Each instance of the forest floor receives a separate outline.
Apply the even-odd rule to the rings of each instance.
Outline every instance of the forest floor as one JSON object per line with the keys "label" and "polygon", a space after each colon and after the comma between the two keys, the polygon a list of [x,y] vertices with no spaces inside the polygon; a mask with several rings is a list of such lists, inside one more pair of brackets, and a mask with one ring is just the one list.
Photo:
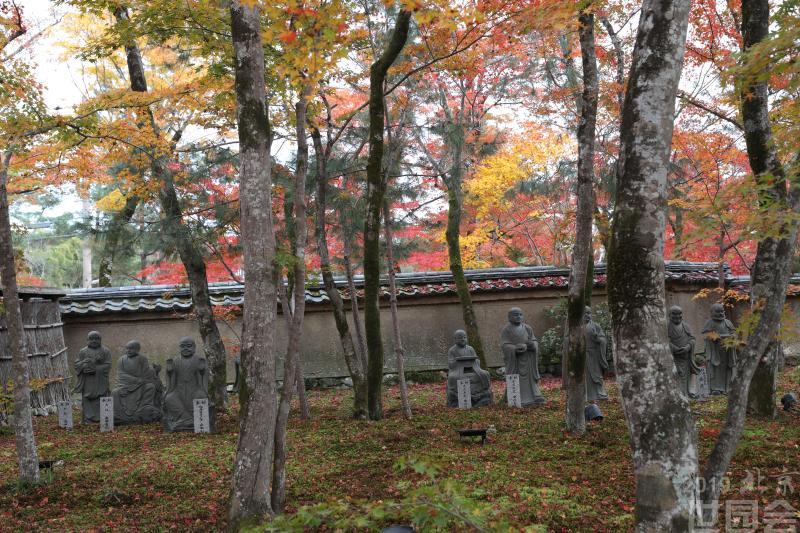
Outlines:
{"label": "forest floor", "polygon": [[[612,399],[601,404],[606,420],[591,425],[584,438],[569,437],[563,431],[564,400],[558,380],[543,381],[547,406],[512,410],[496,401],[502,398],[503,383],[492,382],[496,405],[465,411],[444,407],[445,382],[411,385],[410,394],[414,416],[410,421],[402,418],[396,386],[387,389],[384,421],[369,423],[349,419],[350,390],[309,390],[312,420],[300,421],[293,410],[289,439],[287,512],[294,513],[302,506],[327,502],[325,510],[302,513],[309,525],[322,516],[368,514],[379,521],[411,520],[412,513],[452,515],[445,509],[424,506],[448,503],[492,528],[506,521],[516,529],[537,524],[550,531],[622,531],[633,525],[634,485],[627,431],[615,383],[606,381]],[[172,529],[205,531],[224,529],[238,423],[233,415],[220,416],[217,434],[164,434],[159,425],[119,427],[114,433],[99,433],[97,426],[77,426],[72,432],[58,428],[56,416],[34,420],[40,458],[64,462],[45,475],[46,483],[32,488],[18,488],[13,434],[5,427],[0,434],[0,531],[62,530],[147,531]],[[800,413],[780,413],[775,421],[749,420],[730,470],[724,499],[757,501],[761,517],[769,504],[782,499],[800,511]],[[708,456],[724,413],[725,399],[720,397],[694,405],[702,458]],[[485,445],[458,439],[455,429],[493,425],[497,430]],[[780,378],[780,394],[800,388],[800,368],[786,370]],[[414,469],[396,467],[403,457]],[[390,507],[401,515],[383,514]],[[467,530],[466,526],[449,526],[453,530]],[[409,503],[392,507],[389,502]]]}

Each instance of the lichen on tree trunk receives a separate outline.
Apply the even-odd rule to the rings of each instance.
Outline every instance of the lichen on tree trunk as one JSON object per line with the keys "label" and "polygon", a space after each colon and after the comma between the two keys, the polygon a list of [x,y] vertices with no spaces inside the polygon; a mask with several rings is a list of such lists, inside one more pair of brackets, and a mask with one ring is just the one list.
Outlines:
{"label": "lichen on tree trunk", "polygon": [[261,36],[260,14],[257,6],[235,0],[230,5],[237,109],[237,120],[240,149],[240,205],[245,285],[242,342],[242,386],[240,390],[240,427],[234,464],[228,527],[233,530],[273,513],[270,490],[275,443],[274,436],[277,413],[276,382],[276,358],[274,338],[277,296],[277,274],[271,200],[271,166],[269,120],[265,87],[264,51]]}
{"label": "lichen on tree trunk", "polygon": [[687,400],[678,390],[676,373],[667,337],[663,252],[665,227],[667,176],[677,90],[684,54],[690,4],[688,0],[644,0],[642,7],[622,116],[620,158],[608,269],[608,291],[616,353],[616,374],[631,440],[636,486],[636,531],[681,531],[690,529],[696,500],[697,441],[694,423]]}

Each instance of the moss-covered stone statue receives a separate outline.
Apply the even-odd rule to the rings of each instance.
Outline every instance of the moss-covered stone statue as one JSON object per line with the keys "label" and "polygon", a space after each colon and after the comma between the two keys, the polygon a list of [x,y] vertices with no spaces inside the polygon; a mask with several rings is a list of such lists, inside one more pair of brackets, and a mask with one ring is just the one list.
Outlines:
{"label": "moss-covered stone statue", "polygon": [[734,346],[727,346],[727,339],[735,336],[735,328],[732,322],[726,318],[723,304],[713,304],[711,308],[711,317],[704,326],[702,331],[705,341],[705,357],[708,364],[711,395],[727,394],[734,374],[736,363],[736,351]]}
{"label": "moss-covered stone statue", "polygon": [[165,429],[170,432],[179,431],[194,431],[194,414],[193,399],[208,399],[208,375],[206,358],[196,355],[196,342],[187,336],[180,340],[180,358],[166,360],[167,389],[164,397],[163,416],[163,424]]}
{"label": "moss-covered stone statue", "polygon": [[135,340],[127,343],[125,353],[119,360],[117,364],[117,374],[115,388],[112,392],[114,412],[115,425],[154,423],[161,420],[161,399],[158,390],[156,373],[146,357],[140,354],[141,344]]}
{"label": "moss-covered stone statue", "polygon": [[598,400],[608,400],[608,395],[604,388],[603,378],[603,374],[609,367],[606,357],[607,349],[607,341],[605,333],[600,325],[593,321],[592,316],[592,311],[590,307],[586,307],[584,312],[585,328],[586,360],[586,378],[585,378],[587,397],[587,401],[594,402]]}
{"label": "moss-covered stone statue", "polygon": [[473,407],[488,405],[492,404],[492,396],[489,373],[485,370],[480,368],[479,360],[473,348],[467,344],[467,333],[462,330],[457,330],[454,335],[454,345],[449,348],[448,355],[447,405],[451,407],[458,407],[458,391],[457,384],[460,379],[470,379],[470,394]]}
{"label": "moss-covered stone statue", "polygon": [[501,332],[501,347],[504,358],[506,375],[519,374],[521,406],[544,404],[546,401],[541,392],[538,383],[541,379],[538,367],[538,342],[530,325],[523,323],[523,314],[521,308],[515,307],[509,310],[508,317],[509,322]]}
{"label": "moss-covered stone statue", "polygon": [[694,360],[695,344],[695,339],[689,325],[682,321],[682,309],[678,306],[674,306],[670,308],[670,314],[668,328],[668,334],[671,352],[673,356],[678,376],[678,385],[681,392],[688,397],[694,398],[696,395],[690,391],[691,376],[698,374],[699,368]]}
{"label": "moss-covered stone statue", "polygon": [[111,366],[111,352],[103,345],[100,333],[92,330],[87,336],[87,346],[80,350],[74,366],[77,378],[75,392],[80,392],[82,399],[82,422],[87,423],[100,423],[100,398],[109,395],[109,374]]}

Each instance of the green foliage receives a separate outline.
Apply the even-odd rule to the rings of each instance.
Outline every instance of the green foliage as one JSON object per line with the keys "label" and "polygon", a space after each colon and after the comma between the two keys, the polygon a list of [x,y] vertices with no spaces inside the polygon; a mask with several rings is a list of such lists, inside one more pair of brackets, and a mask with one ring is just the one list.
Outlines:
{"label": "green foliage", "polygon": [[80,287],[82,280],[82,238],[74,236],[58,242],[44,244],[40,242],[33,246],[29,246],[25,251],[25,258],[31,273],[45,280],[51,285],[61,287]]}
{"label": "green foliage", "polygon": [[417,481],[402,480],[397,485],[398,491],[406,496],[396,500],[379,500],[355,503],[342,499],[338,499],[315,505],[301,507],[295,514],[278,516],[267,527],[254,529],[254,531],[276,531],[299,530],[324,526],[340,530],[374,528],[393,523],[409,523],[420,531],[507,531],[510,527],[508,522],[499,518],[497,509],[489,503],[468,494],[467,486],[452,478],[441,478],[439,468],[417,459],[405,458],[395,462],[395,471],[416,473]]}

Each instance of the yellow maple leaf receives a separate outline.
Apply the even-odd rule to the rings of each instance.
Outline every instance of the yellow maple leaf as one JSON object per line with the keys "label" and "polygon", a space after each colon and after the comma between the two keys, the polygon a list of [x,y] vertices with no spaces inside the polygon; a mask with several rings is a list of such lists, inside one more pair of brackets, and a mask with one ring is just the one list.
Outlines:
{"label": "yellow maple leaf", "polygon": [[99,209],[106,212],[112,212],[119,211],[125,207],[126,197],[119,189],[115,188],[109,193],[97,201],[95,205]]}

